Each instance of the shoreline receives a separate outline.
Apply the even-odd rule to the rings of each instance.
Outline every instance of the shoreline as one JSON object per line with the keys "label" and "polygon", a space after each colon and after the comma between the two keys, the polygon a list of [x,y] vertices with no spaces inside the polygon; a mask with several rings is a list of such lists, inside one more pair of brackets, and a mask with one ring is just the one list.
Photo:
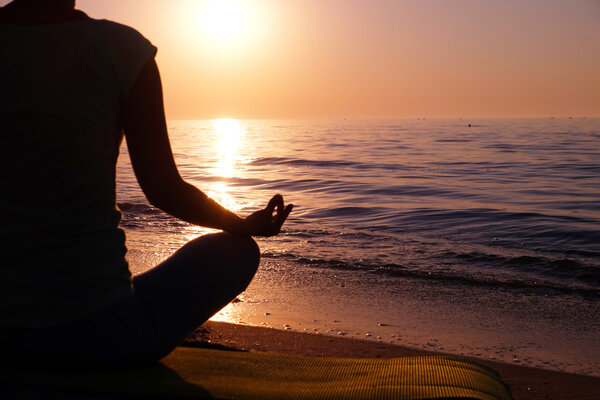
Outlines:
{"label": "shoreline", "polygon": [[390,280],[365,271],[351,271],[317,267],[287,260],[264,258],[252,284],[234,301],[217,313],[211,320],[245,325],[282,329],[288,331],[314,333],[388,343],[420,350],[431,351],[569,373],[600,377],[600,355],[596,338],[599,325],[597,302],[571,296],[567,298],[545,295],[536,291],[500,290],[441,283],[436,281],[398,277]]}
{"label": "shoreline", "polygon": [[[436,355],[445,355],[443,352],[413,349],[399,345],[352,338],[330,336],[321,334],[279,330],[272,328],[235,324],[226,322],[208,321],[189,336],[183,344],[188,346],[235,350],[294,354],[315,357],[370,358],[385,358]],[[469,357],[465,357],[492,368],[500,373],[503,381],[508,385],[515,400],[552,399],[596,399],[600,390],[600,377],[589,376],[541,369]]]}

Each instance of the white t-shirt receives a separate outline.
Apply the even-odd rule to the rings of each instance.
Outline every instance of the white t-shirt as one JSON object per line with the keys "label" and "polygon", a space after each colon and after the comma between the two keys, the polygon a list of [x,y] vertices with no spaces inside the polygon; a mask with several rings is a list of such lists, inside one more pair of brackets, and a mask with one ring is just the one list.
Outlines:
{"label": "white t-shirt", "polygon": [[134,29],[113,22],[85,17],[51,25],[24,26],[0,24],[0,184],[2,188],[0,198],[0,327],[40,327],[58,325],[106,307],[131,295],[131,276],[125,257],[125,236],[119,225],[121,215],[115,204],[115,171],[122,135],[122,115],[123,105],[143,65],[156,54],[156,48]]}

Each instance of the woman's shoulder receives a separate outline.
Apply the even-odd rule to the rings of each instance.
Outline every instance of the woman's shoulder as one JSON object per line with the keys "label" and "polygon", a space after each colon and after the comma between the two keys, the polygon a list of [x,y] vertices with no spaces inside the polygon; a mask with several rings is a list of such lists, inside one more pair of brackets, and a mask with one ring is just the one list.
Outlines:
{"label": "woman's shoulder", "polygon": [[147,40],[141,33],[134,28],[114,21],[103,19],[97,19],[89,18],[88,21],[89,26],[97,33],[108,38],[119,40]]}
{"label": "woman's shoulder", "polygon": [[87,33],[90,41],[95,43],[96,46],[104,51],[112,60],[118,64],[127,64],[130,62],[137,64],[140,59],[144,62],[151,56],[155,56],[157,49],[153,44],[137,30],[127,25],[112,21],[103,19],[94,19],[90,18],[88,22]]}

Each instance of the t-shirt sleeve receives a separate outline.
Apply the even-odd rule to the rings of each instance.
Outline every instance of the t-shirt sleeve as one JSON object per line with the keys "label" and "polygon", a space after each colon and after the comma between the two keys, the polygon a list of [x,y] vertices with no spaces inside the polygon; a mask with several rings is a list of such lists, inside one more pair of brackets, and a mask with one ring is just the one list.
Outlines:
{"label": "t-shirt sleeve", "polygon": [[135,82],[140,71],[145,64],[156,55],[157,49],[152,43],[136,30],[127,26],[113,22],[104,20],[105,28],[105,34],[110,47],[109,54],[113,65],[120,94],[123,101],[127,98]]}

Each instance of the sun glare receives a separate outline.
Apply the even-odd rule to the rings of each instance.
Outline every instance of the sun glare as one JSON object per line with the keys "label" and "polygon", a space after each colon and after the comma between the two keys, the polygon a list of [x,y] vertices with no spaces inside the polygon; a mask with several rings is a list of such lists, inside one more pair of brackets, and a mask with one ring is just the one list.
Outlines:
{"label": "sun glare", "polygon": [[202,20],[205,31],[212,37],[216,39],[228,39],[239,35],[244,29],[247,22],[247,14],[239,2],[232,0],[212,0],[205,5],[202,11]]}
{"label": "sun glare", "polygon": [[212,121],[213,129],[219,138],[219,153],[224,157],[222,158],[230,159],[234,158],[237,148],[240,136],[246,132],[240,125],[238,120],[225,118],[223,119],[217,119]]}
{"label": "sun glare", "polygon": [[[246,131],[239,123],[237,119],[217,119],[212,121],[213,131],[217,136],[216,138],[214,152],[217,155],[218,159],[212,172],[215,176],[219,176],[225,178],[230,178],[235,176],[239,161],[238,147],[242,138]],[[214,182],[209,185],[208,194],[221,204],[230,209],[237,211],[240,207],[231,195],[229,185],[224,181],[219,182]]]}
{"label": "sun glare", "polygon": [[226,60],[230,69],[234,64],[232,59],[241,60],[245,57],[250,57],[254,60],[258,51],[264,51],[268,43],[273,36],[275,18],[274,13],[276,9],[271,3],[255,0],[182,0],[175,2],[169,9],[172,14],[167,19],[171,21],[169,34],[173,34],[177,44],[176,50],[184,53],[187,60],[194,59],[200,61],[208,68],[207,62],[213,61],[220,62]]}

